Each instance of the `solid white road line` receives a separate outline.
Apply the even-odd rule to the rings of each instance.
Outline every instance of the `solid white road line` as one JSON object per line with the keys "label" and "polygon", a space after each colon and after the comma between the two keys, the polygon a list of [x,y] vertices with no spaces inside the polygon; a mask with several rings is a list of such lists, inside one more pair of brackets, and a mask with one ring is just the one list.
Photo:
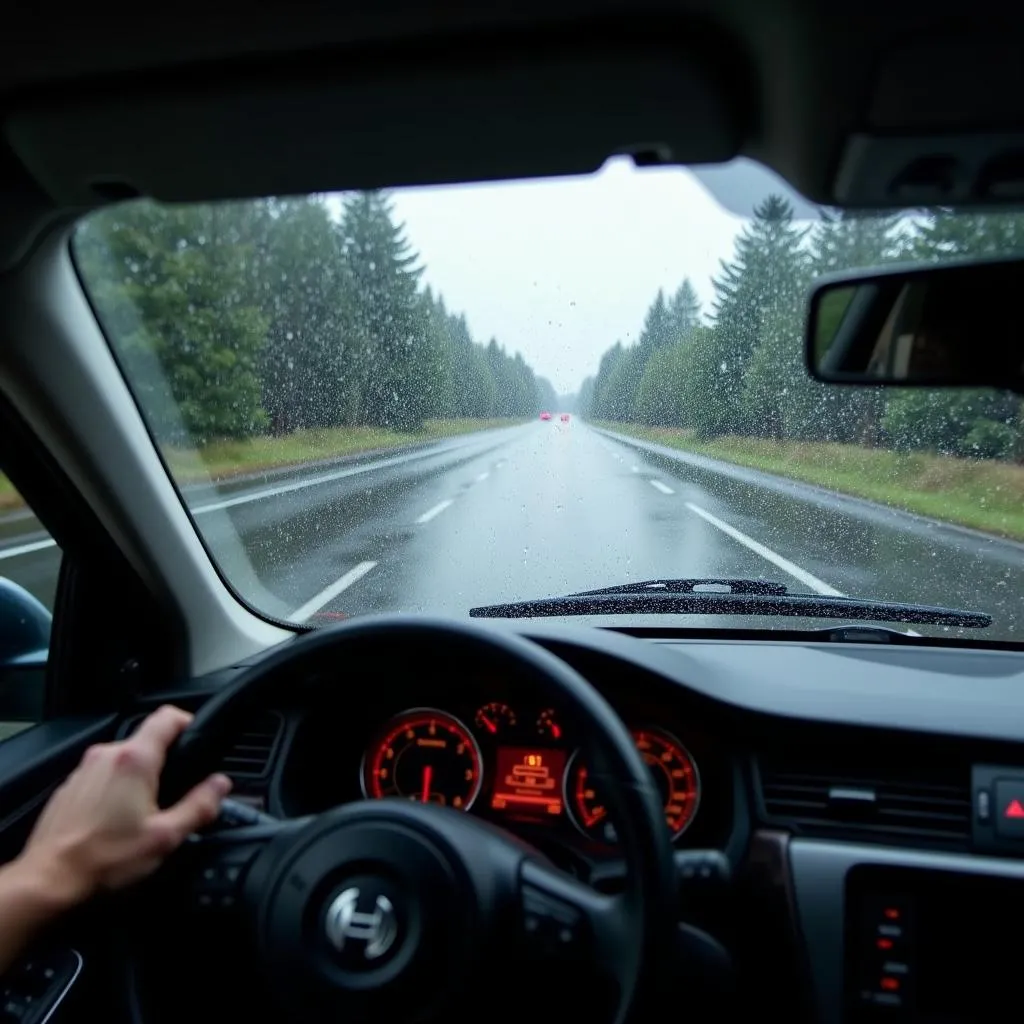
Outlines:
{"label": "solid white road line", "polygon": [[650,479],[649,482],[655,489],[666,495],[671,495],[675,493],[674,490],[663,483],[659,480],[655,479]]}
{"label": "solid white road line", "polygon": [[721,531],[819,594],[830,596],[846,596],[840,591],[835,589],[802,568],[693,503],[686,502],[687,508]]}
{"label": "solid white road line", "polygon": [[[305,478],[286,484],[262,489],[190,508],[192,515],[200,515],[261,500],[332,482],[336,480],[358,475],[440,454],[434,450],[393,457],[367,464]],[[8,559],[56,546],[56,542],[50,538],[0,550],[0,560]],[[484,473],[477,478],[478,482],[487,478],[490,474]],[[494,468],[499,468],[504,463],[500,463]]]}
{"label": "solid white road line", "polygon": [[453,499],[446,499],[430,509],[417,518],[416,523],[421,524],[427,523],[440,514],[453,504]]}
{"label": "solid white road line", "polygon": [[639,466],[635,465],[634,464],[631,468],[632,472],[637,473],[639,473]]}
{"label": "solid white road line", "polygon": [[428,458],[442,453],[434,450],[426,452],[416,452],[401,456],[395,456],[365,464],[304,478],[290,483],[262,489],[190,508],[192,514],[199,515],[297,491],[311,487],[318,486],[341,479],[376,471],[380,469]]}
{"label": "solid white road line", "polygon": [[358,564],[352,569],[293,612],[291,617],[292,621],[304,622],[342,592],[362,578],[379,564],[375,561],[365,561]]}
{"label": "solid white road line", "polygon": [[46,539],[0,550],[0,560],[11,558],[56,546],[56,542],[52,539]]}
{"label": "solid white road line", "polygon": [[485,471],[477,476],[474,481],[478,483],[485,481],[489,478],[490,473]]}

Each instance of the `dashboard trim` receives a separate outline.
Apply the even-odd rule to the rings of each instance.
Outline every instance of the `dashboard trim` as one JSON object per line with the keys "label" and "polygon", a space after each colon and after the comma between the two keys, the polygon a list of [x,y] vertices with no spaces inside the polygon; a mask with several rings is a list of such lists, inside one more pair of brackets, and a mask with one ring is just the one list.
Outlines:
{"label": "dashboard trim", "polygon": [[810,965],[812,987],[819,1020],[826,1024],[842,1024],[844,1013],[844,948],[846,875],[852,868],[863,865],[936,870],[1024,881],[1024,862],[985,857],[793,838],[789,843],[789,859],[797,917]]}

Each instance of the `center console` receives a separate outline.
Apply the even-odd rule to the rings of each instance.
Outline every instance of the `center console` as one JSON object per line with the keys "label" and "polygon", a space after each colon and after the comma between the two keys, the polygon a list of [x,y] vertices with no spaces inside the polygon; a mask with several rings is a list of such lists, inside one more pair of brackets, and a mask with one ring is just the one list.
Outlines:
{"label": "center console", "polygon": [[793,900],[806,948],[815,1001],[814,1016],[825,1024],[869,1024],[910,1021],[926,1024],[967,1024],[1021,1018],[1024,986],[1024,862],[1016,859],[911,850],[811,839],[793,839],[789,845]]}
{"label": "center console", "polygon": [[1024,880],[915,868],[899,868],[859,865],[848,872],[845,889],[845,1019],[856,1024],[910,1020],[927,1024],[951,1024],[1001,1020],[1021,1015],[1020,989],[1024,952]]}

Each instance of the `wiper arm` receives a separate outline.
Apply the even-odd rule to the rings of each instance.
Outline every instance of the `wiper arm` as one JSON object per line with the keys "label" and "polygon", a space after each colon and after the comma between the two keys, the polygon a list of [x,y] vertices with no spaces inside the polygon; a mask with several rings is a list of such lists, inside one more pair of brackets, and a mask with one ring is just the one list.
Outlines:
{"label": "wiper arm", "polygon": [[790,594],[784,585],[759,580],[687,579],[683,580],[653,580],[562,596],[472,608],[469,617],[490,618],[520,618],[597,615],[729,615],[797,617],[925,624],[979,629],[991,626],[992,618],[989,614],[944,607],[815,594]]}

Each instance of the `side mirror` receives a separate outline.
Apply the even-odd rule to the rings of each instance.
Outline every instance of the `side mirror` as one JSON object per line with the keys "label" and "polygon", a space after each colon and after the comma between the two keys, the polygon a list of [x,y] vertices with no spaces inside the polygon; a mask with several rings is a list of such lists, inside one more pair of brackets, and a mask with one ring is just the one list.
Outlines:
{"label": "side mirror", "polygon": [[0,577],[0,740],[20,728],[19,723],[38,722],[42,716],[45,693],[45,679],[50,640],[52,617],[47,608],[24,588],[8,579]]}
{"label": "side mirror", "polygon": [[1024,292],[1024,260],[905,268],[820,279],[811,295],[806,345],[808,367],[813,377],[826,382],[908,387],[990,387],[1010,389],[1024,395],[1024,321],[1021,316],[1019,298]]}

